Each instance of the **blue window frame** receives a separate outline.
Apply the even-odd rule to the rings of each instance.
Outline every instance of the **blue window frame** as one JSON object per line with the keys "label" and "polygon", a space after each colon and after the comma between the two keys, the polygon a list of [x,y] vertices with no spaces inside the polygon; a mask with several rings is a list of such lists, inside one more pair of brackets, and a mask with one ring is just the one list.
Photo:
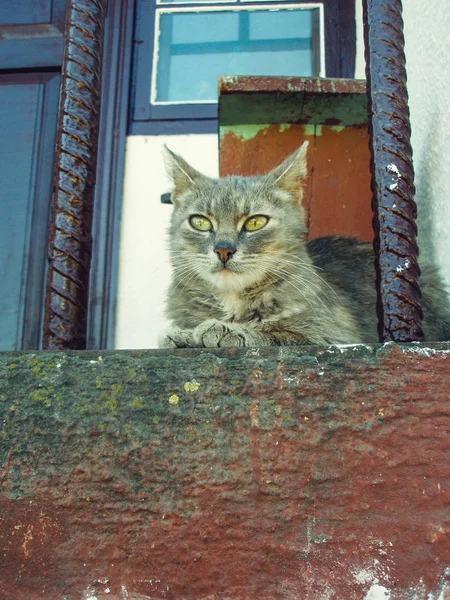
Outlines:
{"label": "blue window frame", "polygon": [[130,134],[157,134],[211,132],[217,131],[217,80],[220,75],[274,75],[352,77],[354,73],[355,49],[355,27],[354,0],[291,1],[257,0],[226,0],[189,2],[181,0],[137,0],[132,103]]}

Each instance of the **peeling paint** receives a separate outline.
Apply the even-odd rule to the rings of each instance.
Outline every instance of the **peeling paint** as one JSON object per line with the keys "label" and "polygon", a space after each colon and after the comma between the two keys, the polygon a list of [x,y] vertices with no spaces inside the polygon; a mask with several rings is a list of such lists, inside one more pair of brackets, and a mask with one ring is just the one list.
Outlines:
{"label": "peeling paint", "polygon": [[343,125],[333,125],[335,126],[331,126],[331,130],[336,132],[339,133],[343,131],[346,127]]}
{"label": "peeling paint", "polygon": [[[316,135],[316,125],[314,124],[305,124],[304,126],[304,130],[305,136],[312,136]],[[320,135],[320,133],[317,133],[317,135]]]}
{"label": "peeling paint", "polygon": [[230,133],[240,138],[245,142],[250,140],[256,137],[260,132],[264,133],[272,126],[268,124],[261,125],[243,124],[244,125],[222,126],[220,130],[220,135],[221,139]]}
{"label": "peeling paint", "polygon": [[387,165],[386,170],[390,173],[394,174],[398,179],[399,177],[400,179],[401,175],[396,165],[392,163],[392,164]]}
{"label": "peeling paint", "polygon": [[259,348],[251,348],[246,352],[246,356],[249,357],[258,357],[260,353],[259,352]]}
{"label": "peeling paint", "polygon": [[221,77],[221,81],[223,85],[234,85],[238,80],[239,82],[239,76],[233,75],[224,75]]}
{"label": "peeling paint", "polygon": [[125,585],[122,585],[121,588],[121,600],[128,600],[129,596],[128,590],[127,589]]}
{"label": "peeling paint", "polygon": [[427,595],[427,600],[448,600],[450,597],[450,582],[446,582],[444,583],[443,583],[442,587],[439,591],[439,595],[440,596],[436,597],[431,594]]}
{"label": "peeling paint", "polygon": [[378,584],[373,584],[364,598],[364,600],[388,600],[391,598],[391,594],[389,590],[383,586]]}
{"label": "peeling paint", "polygon": [[357,343],[359,344],[338,344],[332,345],[337,348],[341,353],[349,349],[353,351],[357,351],[362,348],[368,349],[368,350],[372,348],[372,346],[367,344],[361,343]]}
{"label": "peeling paint", "polygon": [[89,585],[85,591],[83,595],[83,600],[98,600],[98,598],[93,587],[94,586]]}
{"label": "peeling paint", "polygon": [[[417,346],[404,346],[400,346],[402,353],[407,354],[417,354],[417,355],[429,358],[432,356],[446,355],[450,354],[450,350],[444,349],[439,349],[437,350],[433,348],[424,346],[423,345]],[[414,342],[411,343],[414,344]]]}

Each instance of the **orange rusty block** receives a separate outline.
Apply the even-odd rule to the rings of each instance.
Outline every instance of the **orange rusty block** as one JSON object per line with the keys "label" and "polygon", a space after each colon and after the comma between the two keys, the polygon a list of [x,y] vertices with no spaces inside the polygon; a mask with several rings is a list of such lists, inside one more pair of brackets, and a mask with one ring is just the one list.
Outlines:
{"label": "orange rusty block", "polygon": [[325,235],[350,235],[365,241],[373,240],[370,179],[370,159],[368,130],[364,127],[342,127],[316,126],[314,166],[309,227],[309,235],[311,239]]}
{"label": "orange rusty block", "polygon": [[308,159],[309,165],[309,175],[304,184],[305,194],[303,200],[306,222],[308,224],[311,195],[311,174],[313,166],[314,127],[300,125],[282,126],[273,124],[262,127],[253,137],[244,137],[231,131],[226,132],[221,135],[220,150],[220,176],[235,175],[251,176],[267,173],[279,164],[287,157],[298,149],[305,140],[310,141],[310,146]]}
{"label": "orange rusty block", "polygon": [[[239,130],[233,131],[226,131],[221,135],[220,150],[220,172],[221,178],[230,175],[241,175],[246,176],[267,173],[300,147],[305,140],[309,140],[311,145],[314,143],[314,128],[309,126],[295,124],[286,126],[276,124],[260,126],[258,131],[252,135],[252,126],[241,126]],[[241,129],[244,135],[238,135]],[[310,167],[312,165],[310,155]]]}
{"label": "orange rusty block", "polygon": [[369,163],[370,159],[367,128],[358,126],[284,125],[273,124],[257,128],[247,125],[242,125],[234,131],[227,129],[221,134],[220,155],[220,176],[235,175],[255,175],[268,172],[296,150],[307,139],[310,143],[308,159],[309,163],[309,175],[304,185],[305,191],[304,201],[305,217],[310,239],[322,236],[339,234],[354,236],[362,240],[369,241],[373,238]]}

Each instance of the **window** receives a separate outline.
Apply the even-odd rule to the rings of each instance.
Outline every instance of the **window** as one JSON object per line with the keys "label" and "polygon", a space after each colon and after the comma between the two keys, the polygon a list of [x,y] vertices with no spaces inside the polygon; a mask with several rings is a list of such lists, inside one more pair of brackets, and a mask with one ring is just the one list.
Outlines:
{"label": "window", "polygon": [[354,17],[354,2],[350,0],[324,0],[320,2],[257,0],[226,0],[189,2],[181,0],[142,0],[137,5],[135,52],[133,70],[133,99],[131,133],[139,134],[164,133],[215,132],[217,128],[217,81],[220,75],[313,76],[353,76],[355,48]]}
{"label": "window", "polygon": [[217,81],[220,75],[291,75],[320,76],[320,40],[319,30],[321,21],[319,8],[308,9],[272,6],[238,6],[226,9],[165,9],[157,11],[152,90],[151,95],[151,105],[169,103],[216,102],[217,94]]}

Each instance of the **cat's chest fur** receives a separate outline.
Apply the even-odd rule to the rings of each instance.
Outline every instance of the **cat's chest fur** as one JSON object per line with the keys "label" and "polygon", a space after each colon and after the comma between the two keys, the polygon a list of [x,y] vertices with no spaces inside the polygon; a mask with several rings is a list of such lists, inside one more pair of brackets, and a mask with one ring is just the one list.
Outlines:
{"label": "cat's chest fur", "polygon": [[234,291],[229,291],[227,292],[223,292],[219,295],[218,300],[223,311],[226,319],[231,321],[234,320],[242,320],[247,316],[248,310],[248,303],[243,302],[242,296]]}
{"label": "cat's chest fur", "polygon": [[229,321],[247,322],[252,320],[256,320],[260,321],[272,315],[277,308],[277,304],[269,291],[262,290],[255,293],[243,292],[237,292],[233,290],[227,290],[220,293],[217,298],[220,303],[225,319]]}

